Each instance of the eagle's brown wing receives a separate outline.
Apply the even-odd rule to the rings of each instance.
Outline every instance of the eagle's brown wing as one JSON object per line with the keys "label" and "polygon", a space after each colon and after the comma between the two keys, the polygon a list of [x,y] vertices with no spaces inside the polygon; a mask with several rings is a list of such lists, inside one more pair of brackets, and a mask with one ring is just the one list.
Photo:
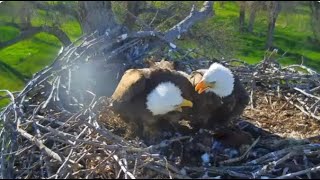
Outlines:
{"label": "eagle's brown wing", "polygon": [[156,68],[165,69],[174,70],[177,68],[175,67],[176,65],[174,61],[170,61],[162,60],[158,62],[157,61],[147,60],[146,63],[149,68]]}
{"label": "eagle's brown wing", "polygon": [[248,93],[245,88],[242,84],[239,78],[235,75],[235,81],[233,97],[233,101],[232,105],[234,105],[230,107],[230,116],[233,118],[235,118],[241,115],[243,112],[246,106],[248,105],[249,101],[249,97]]}
{"label": "eagle's brown wing", "polygon": [[148,73],[147,69],[130,69],[125,72],[112,96],[112,100],[119,102],[126,102],[132,99],[135,95],[140,93],[145,89],[146,81],[146,77]]}

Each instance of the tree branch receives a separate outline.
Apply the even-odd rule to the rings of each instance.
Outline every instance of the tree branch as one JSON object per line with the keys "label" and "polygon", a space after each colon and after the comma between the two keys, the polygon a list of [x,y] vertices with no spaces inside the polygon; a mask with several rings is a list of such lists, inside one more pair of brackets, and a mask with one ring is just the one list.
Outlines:
{"label": "tree branch", "polygon": [[19,29],[21,29],[19,25],[17,23],[11,22],[0,22],[0,25],[3,26],[9,26]]}
{"label": "tree branch", "polygon": [[34,1],[29,1],[35,8],[46,11],[57,11],[61,13],[70,15],[78,19],[79,19],[78,16],[77,10],[76,12],[74,9],[70,8],[63,4],[51,5],[43,4],[42,2]]}
{"label": "tree branch", "polygon": [[144,8],[140,9],[140,13],[138,14],[149,13],[156,13],[158,11],[159,14],[165,16],[171,16],[175,13],[172,11],[169,10],[171,9],[165,9],[150,7],[146,8]]}
{"label": "tree branch", "polygon": [[42,31],[43,31],[52,35],[56,36],[64,46],[67,46],[71,44],[71,40],[69,38],[66,33],[59,28],[57,27],[45,26],[41,26]]}
{"label": "tree branch", "polygon": [[204,6],[200,11],[196,11],[194,5],[192,8],[190,13],[186,18],[176,25],[167,31],[165,33],[165,37],[164,35],[165,40],[172,42],[175,38],[180,36],[182,33],[187,32],[188,29],[198,21],[199,21],[214,15],[214,11],[212,7],[213,5],[213,1],[206,1],[204,2]]}
{"label": "tree branch", "polygon": [[[49,34],[53,35],[58,38],[63,45],[63,46],[67,46],[71,44],[71,41],[65,32],[60,29],[61,28],[55,27],[45,26],[42,26],[38,27],[31,27],[23,31],[21,31],[20,36],[19,34],[16,38],[3,42],[0,43],[0,49],[1,49],[14,44],[22,40],[30,38],[35,35],[41,32],[45,32]],[[19,25],[12,23],[4,23],[15,27],[19,27]]]}

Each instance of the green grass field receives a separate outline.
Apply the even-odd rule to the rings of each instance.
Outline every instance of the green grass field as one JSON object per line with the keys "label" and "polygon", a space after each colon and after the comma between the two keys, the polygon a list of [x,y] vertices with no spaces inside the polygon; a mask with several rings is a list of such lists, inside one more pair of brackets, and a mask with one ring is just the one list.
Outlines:
{"label": "green grass field", "polygon": [[[30,78],[36,72],[53,61],[61,46],[60,42],[53,36],[43,33],[39,33],[33,37],[15,44],[6,48],[0,50],[0,89],[7,89],[11,91],[16,91],[22,89],[25,84],[25,78]],[[297,11],[289,13],[280,13],[276,26],[274,38],[274,45],[278,48],[280,53],[287,52],[287,56],[279,61],[283,64],[300,63],[303,56],[304,63],[319,71],[320,69],[320,46],[312,43],[308,40],[312,35],[310,24],[310,10],[306,7],[298,7]],[[250,63],[257,63],[262,59],[265,53],[265,46],[267,26],[267,17],[265,12],[259,12],[255,21],[253,34],[246,33],[242,34],[238,33],[238,17],[239,6],[234,2],[227,2],[222,8],[219,3],[215,3],[215,17],[209,20],[210,23],[227,27],[233,31],[236,48],[235,58],[238,58]],[[69,36],[73,41],[81,35],[80,24],[71,19],[64,21],[62,28]],[[0,25],[0,42],[11,39],[18,35],[19,30],[12,27]],[[41,17],[44,12],[39,12],[39,18],[33,18],[32,25],[40,25],[48,21]],[[11,18],[7,15],[0,12],[0,21],[10,21]],[[0,108],[9,101],[0,100]],[[246,18],[250,15],[247,11]]]}
{"label": "green grass field", "polygon": [[[33,37],[20,42],[0,50],[0,89],[7,89],[11,91],[16,91],[20,90],[24,87],[26,78],[31,78],[33,74],[37,72],[53,61],[61,47],[61,44],[57,38],[52,35],[44,33],[39,33]],[[71,40],[76,40],[81,34],[80,24],[75,21],[68,21],[62,24],[62,29],[66,32]],[[4,41],[9,40],[17,36],[19,32],[19,30],[15,28],[7,26],[0,26],[0,41]],[[40,18],[35,18],[32,22],[33,25],[36,26],[44,23],[44,20]],[[0,20],[5,21],[10,19],[6,15],[0,14]],[[7,104],[8,100],[0,100],[0,107]]]}
{"label": "green grass field", "polygon": [[[309,39],[312,35],[310,23],[310,11],[307,7],[299,6],[294,12],[280,13],[276,25],[273,45],[279,49],[279,53],[281,56],[284,52],[288,52],[286,56],[280,60],[280,63],[286,65],[294,63],[301,63],[302,56],[304,59],[304,63],[319,71],[320,69],[320,46],[309,41]],[[236,57],[250,63],[256,63],[262,59],[265,52],[265,48],[267,25],[267,17],[265,12],[258,12],[256,18],[254,26],[254,31],[252,34],[246,33],[241,34],[236,32],[235,33],[239,42],[239,47],[236,54]],[[215,4],[216,17],[211,21],[217,21],[220,23],[227,23],[234,27],[235,32],[238,30],[238,24],[239,8],[234,2],[227,2],[222,9],[219,3]],[[246,12],[246,23],[248,22],[249,14],[250,13]]]}

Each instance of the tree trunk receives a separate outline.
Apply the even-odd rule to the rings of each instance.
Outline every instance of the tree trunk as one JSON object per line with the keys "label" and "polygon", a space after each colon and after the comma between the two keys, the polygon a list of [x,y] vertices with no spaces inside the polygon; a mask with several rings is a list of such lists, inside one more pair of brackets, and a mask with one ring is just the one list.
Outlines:
{"label": "tree trunk", "polygon": [[279,14],[281,9],[280,2],[276,1],[271,1],[269,5],[269,15],[268,30],[267,37],[266,48],[268,49],[272,47],[273,43],[273,37],[274,33],[275,25],[278,15]]}
{"label": "tree trunk", "polygon": [[240,32],[243,32],[245,28],[245,2],[240,2],[240,6],[239,19],[239,28]]}
{"label": "tree trunk", "polygon": [[128,29],[132,30],[134,26],[136,21],[136,17],[140,14],[141,10],[142,9],[143,9],[146,3],[145,1],[127,1],[126,4],[127,4],[127,8],[128,12],[127,11],[126,18],[124,24]]}
{"label": "tree trunk", "polygon": [[20,13],[20,21],[21,21],[20,25],[22,30],[29,29],[27,28],[31,27],[31,18],[32,8],[28,2],[23,2],[21,6]]}
{"label": "tree trunk", "polygon": [[256,1],[252,1],[248,2],[250,5],[250,13],[248,25],[248,32],[253,32],[253,29],[255,20],[256,14],[260,7],[260,3],[262,2]]}
{"label": "tree trunk", "polygon": [[220,1],[219,4],[220,2],[220,7],[223,8],[225,7],[225,1]]}
{"label": "tree trunk", "polygon": [[116,29],[120,26],[116,23],[114,16],[111,6],[111,1],[79,1],[79,20],[83,33],[91,34],[97,30],[99,35],[100,35],[104,34],[107,30],[110,31],[114,29]]}
{"label": "tree trunk", "polygon": [[41,27],[30,27],[27,29],[21,30],[20,34],[16,37],[7,41],[3,42],[0,42],[0,49],[4,48],[21,41],[32,37],[37,34],[41,32],[45,32],[49,34],[53,35],[60,40],[60,42],[64,45],[62,46],[67,46],[71,44],[71,42],[69,38],[66,33],[57,27],[43,26],[39,26]]}
{"label": "tree trunk", "polygon": [[256,15],[256,9],[252,9],[250,13],[249,21],[248,30],[249,32],[253,32],[253,28]]}
{"label": "tree trunk", "polygon": [[43,31],[55,36],[57,38],[58,38],[63,45],[63,46],[67,46],[71,44],[71,41],[67,35],[64,31],[57,27],[43,26],[41,27],[42,31]]}
{"label": "tree trunk", "polygon": [[312,1],[310,1],[311,17],[311,25],[315,40],[318,40],[316,41],[320,42],[320,27],[319,29],[320,21],[320,2]]}
{"label": "tree trunk", "polygon": [[271,20],[269,19],[268,27],[267,38],[266,47],[268,50],[271,46],[272,48],[273,41],[273,37],[275,26],[276,18],[272,17]]}

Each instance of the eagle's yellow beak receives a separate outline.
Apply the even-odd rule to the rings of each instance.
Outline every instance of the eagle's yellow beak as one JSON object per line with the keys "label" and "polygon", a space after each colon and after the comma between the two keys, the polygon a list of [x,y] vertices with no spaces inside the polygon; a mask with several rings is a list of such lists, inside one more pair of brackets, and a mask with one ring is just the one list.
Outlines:
{"label": "eagle's yellow beak", "polygon": [[213,87],[214,84],[208,83],[203,80],[201,81],[196,85],[195,90],[196,92],[197,90],[198,94],[200,94],[204,92],[206,90]]}
{"label": "eagle's yellow beak", "polygon": [[182,112],[182,107],[193,107],[193,103],[191,101],[184,99],[183,98],[183,102],[176,108],[176,111]]}

